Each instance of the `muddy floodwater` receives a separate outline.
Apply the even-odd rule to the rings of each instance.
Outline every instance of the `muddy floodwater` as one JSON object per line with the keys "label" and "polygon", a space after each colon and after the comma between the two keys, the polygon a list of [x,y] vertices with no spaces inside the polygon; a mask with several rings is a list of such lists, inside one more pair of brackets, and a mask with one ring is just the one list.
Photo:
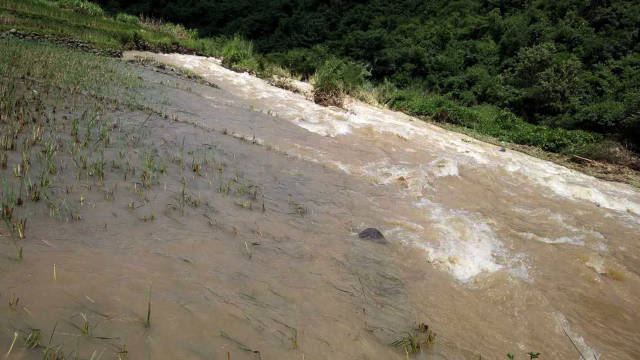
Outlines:
{"label": "muddy floodwater", "polygon": [[[317,106],[299,94],[273,87],[258,78],[224,69],[215,59],[194,56],[129,53],[125,57],[144,56],[193,71],[218,86],[209,86],[144,67],[137,70],[146,85],[141,91],[149,105],[166,113],[166,117],[119,114],[122,127],[139,134],[145,143],[160,149],[158,161],[170,164],[157,177],[155,185],[141,195],[139,179],[105,173],[104,182],[76,184],[71,198],[82,213],[82,220],[63,222],[38,213],[30,220],[21,267],[8,257],[0,259],[2,301],[20,298],[18,306],[3,307],[2,326],[42,329],[44,344],[55,327],[53,342],[80,353],[80,358],[189,359],[406,359],[406,353],[390,344],[423,322],[436,333],[435,342],[415,358],[431,359],[505,359],[509,352],[524,360],[528,351],[541,352],[540,359],[581,359],[638,359],[640,344],[640,194],[630,186],[602,181],[545,161],[490,145],[404,115],[351,101],[346,110]],[[383,233],[387,243],[360,240],[358,232],[373,226]],[[10,357],[42,359],[42,354],[16,345]],[[10,346],[13,331],[7,331],[1,346]],[[125,150],[138,159],[144,150]],[[1,227],[0,236],[9,236],[5,227]]]}

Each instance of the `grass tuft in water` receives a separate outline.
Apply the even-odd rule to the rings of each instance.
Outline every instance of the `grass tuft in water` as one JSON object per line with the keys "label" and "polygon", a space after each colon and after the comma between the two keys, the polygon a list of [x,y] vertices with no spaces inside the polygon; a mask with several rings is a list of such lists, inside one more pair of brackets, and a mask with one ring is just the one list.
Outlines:
{"label": "grass tuft in water", "polygon": [[432,344],[435,340],[436,334],[430,330],[428,325],[421,323],[414,329],[401,336],[391,343],[393,346],[401,348],[407,355],[407,356],[415,354],[421,351]]}
{"label": "grass tuft in water", "polygon": [[41,335],[41,331],[40,329],[30,328],[26,335],[25,334],[24,344],[26,348],[32,349],[38,347],[40,344]]}

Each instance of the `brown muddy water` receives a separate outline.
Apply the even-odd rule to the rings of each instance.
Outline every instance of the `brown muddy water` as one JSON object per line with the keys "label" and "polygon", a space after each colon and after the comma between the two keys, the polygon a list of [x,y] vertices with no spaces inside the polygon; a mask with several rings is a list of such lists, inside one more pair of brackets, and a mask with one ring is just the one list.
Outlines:
{"label": "brown muddy water", "polygon": [[[193,56],[128,53],[126,57],[145,56],[195,71],[220,87],[215,88],[142,67],[137,70],[146,84],[143,93],[148,105],[168,115],[148,117],[137,113],[115,113],[121,128],[138,137],[144,146],[120,148],[122,159],[148,159],[145,149],[159,149],[154,159],[164,167],[148,190],[138,178],[106,173],[103,182],[76,180],[70,171],[66,181],[75,187],[70,198],[81,213],[81,221],[61,222],[35,210],[29,222],[22,263],[7,255],[0,260],[2,299],[10,303],[0,316],[6,350],[16,330],[20,335],[9,357],[42,359],[42,353],[24,348],[23,333],[30,328],[42,329],[42,344],[51,343],[90,359],[403,359],[408,356],[390,343],[423,322],[437,333],[435,342],[416,359],[505,359],[508,351],[525,360],[527,351],[541,352],[541,359],[597,359],[637,359],[640,349],[640,194],[628,186],[601,181],[545,161],[489,145],[399,114],[351,101],[345,110],[317,106],[300,95],[267,85],[263,80],[226,70],[214,59]],[[374,226],[385,234],[386,245],[358,239],[357,231]],[[151,301],[150,327],[145,323]],[[0,236],[9,236],[7,228],[1,227]],[[3,253],[15,252],[4,245]]]}

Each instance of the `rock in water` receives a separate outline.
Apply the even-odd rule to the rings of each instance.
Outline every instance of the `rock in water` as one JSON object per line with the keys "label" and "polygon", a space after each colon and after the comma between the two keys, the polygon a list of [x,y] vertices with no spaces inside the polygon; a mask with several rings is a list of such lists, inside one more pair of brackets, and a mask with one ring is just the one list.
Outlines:
{"label": "rock in water", "polygon": [[374,228],[367,228],[359,233],[358,235],[361,239],[373,241],[373,242],[382,244],[386,243],[384,236],[378,229]]}

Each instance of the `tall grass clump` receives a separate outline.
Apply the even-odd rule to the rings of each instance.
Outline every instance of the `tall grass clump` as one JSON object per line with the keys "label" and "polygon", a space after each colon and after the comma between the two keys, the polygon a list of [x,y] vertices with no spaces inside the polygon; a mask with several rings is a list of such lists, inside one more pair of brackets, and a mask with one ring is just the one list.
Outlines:
{"label": "tall grass clump", "polygon": [[333,57],[325,61],[323,65],[316,71],[313,84],[313,98],[316,103],[327,106],[335,106],[342,107],[344,103],[344,99],[345,95],[354,93],[363,86],[369,74],[363,66],[357,63]]}
{"label": "tall grass clump", "polygon": [[89,1],[83,0],[58,0],[57,3],[58,7],[71,9],[76,12],[92,16],[104,16],[105,14],[104,10],[98,5]]}
{"label": "tall grass clump", "polygon": [[124,13],[118,13],[115,19],[118,21],[129,24],[139,24],[140,20],[137,16],[132,15]]}
{"label": "tall grass clump", "polygon": [[231,39],[227,41],[222,49],[223,65],[237,71],[255,71],[258,69],[259,65],[254,53],[253,42],[244,39],[238,35],[234,35]]}
{"label": "tall grass clump", "polygon": [[198,33],[196,29],[186,29],[183,25],[179,24],[175,24],[158,19],[153,18],[143,15],[141,15],[137,22],[145,29],[157,32],[169,34],[179,39],[195,39],[198,37]]}

